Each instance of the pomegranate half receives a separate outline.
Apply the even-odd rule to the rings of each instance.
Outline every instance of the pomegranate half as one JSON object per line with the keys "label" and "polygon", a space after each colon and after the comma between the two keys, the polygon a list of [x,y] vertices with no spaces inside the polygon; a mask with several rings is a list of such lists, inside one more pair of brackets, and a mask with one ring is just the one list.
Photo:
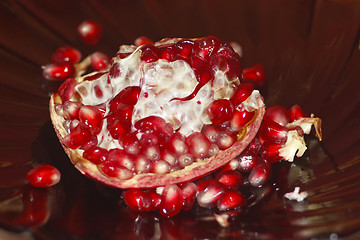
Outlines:
{"label": "pomegranate half", "polygon": [[[196,39],[164,39],[158,42],[139,46],[123,45],[112,60],[110,65],[105,69],[68,79],[62,84],[57,93],[52,94],[50,101],[50,115],[59,140],[74,165],[81,173],[104,184],[117,188],[150,188],[189,181],[199,178],[223,166],[243,151],[256,135],[264,116],[265,106],[259,91],[248,87],[250,92],[241,95],[232,93],[242,91],[242,68],[240,56],[226,43],[213,36]],[[79,64],[82,74],[90,62],[86,59]]]}

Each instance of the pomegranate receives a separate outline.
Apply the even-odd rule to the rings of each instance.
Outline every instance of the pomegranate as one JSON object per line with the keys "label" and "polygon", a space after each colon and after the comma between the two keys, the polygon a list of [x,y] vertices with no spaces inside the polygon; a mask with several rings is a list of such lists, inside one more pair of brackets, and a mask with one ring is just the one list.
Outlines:
{"label": "pomegranate", "polygon": [[[122,46],[107,68],[97,67],[99,71],[81,76],[77,71],[78,77],[65,81],[57,93],[51,95],[50,108],[52,121],[62,145],[76,168],[89,177],[110,186],[118,188],[150,188],[194,180],[214,171],[226,164],[244,150],[256,135],[265,111],[261,95],[247,83],[246,91],[239,97],[232,93],[241,86],[242,77],[240,57],[228,44],[212,36],[196,39],[165,39],[153,44],[149,42],[138,46]],[[235,110],[251,112],[251,117],[233,120]],[[87,59],[77,65],[84,72],[87,67],[94,64],[94,54],[91,61]],[[215,128],[217,139],[205,134],[207,128]],[[230,129],[231,121],[236,123],[236,129]]]}

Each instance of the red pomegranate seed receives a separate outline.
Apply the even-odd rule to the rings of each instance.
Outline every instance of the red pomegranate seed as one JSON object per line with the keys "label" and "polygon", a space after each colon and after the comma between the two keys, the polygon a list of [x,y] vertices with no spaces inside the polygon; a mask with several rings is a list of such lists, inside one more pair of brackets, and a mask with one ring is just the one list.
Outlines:
{"label": "red pomegranate seed", "polygon": [[290,121],[290,117],[286,108],[280,105],[276,105],[267,109],[265,113],[264,119],[269,119],[281,125],[282,126],[286,126]]}
{"label": "red pomegranate seed", "polygon": [[167,149],[173,153],[177,155],[181,155],[186,153],[188,149],[188,148],[185,142],[186,138],[185,136],[178,132],[176,132],[170,139],[167,144]]}
{"label": "red pomegranate seed", "polygon": [[152,164],[152,167],[151,172],[161,174],[165,174],[170,172],[171,168],[169,163],[164,160],[161,159],[156,161]]}
{"label": "red pomegranate seed", "polygon": [[299,119],[300,118],[302,118],[307,117],[307,116],[300,106],[298,105],[293,105],[288,111],[289,116],[290,118],[290,122],[292,122]]}
{"label": "red pomegranate seed", "polygon": [[193,47],[194,46],[194,42],[191,40],[180,40],[179,42],[175,44],[176,51],[177,55],[177,59],[185,60],[189,60],[191,56]]}
{"label": "red pomegranate seed", "polygon": [[142,146],[141,151],[141,152],[145,157],[151,161],[155,161],[160,159],[160,150],[159,146],[155,145],[149,145],[147,146]]}
{"label": "red pomegranate seed", "polygon": [[263,65],[259,64],[257,64],[250,68],[248,68],[243,70],[243,77],[244,79],[253,81],[256,85],[261,86],[265,84],[265,76],[264,69]]}
{"label": "red pomegranate seed", "polygon": [[95,164],[97,165],[105,161],[107,157],[108,153],[108,150],[105,149],[97,146],[93,146],[83,152],[83,157]]}
{"label": "red pomegranate seed", "polygon": [[163,190],[161,196],[161,202],[159,207],[159,211],[161,215],[168,217],[171,217],[177,215],[181,210],[183,206],[183,195],[181,190],[178,186],[174,185],[166,185]]}
{"label": "red pomegranate seed", "polygon": [[195,183],[191,182],[189,182],[182,184],[180,187],[182,191],[183,195],[183,205],[182,210],[187,211],[191,210],[193,206],[196,196],[197,191],[197,187]]}
{"label": "red pomegranate seed", "polygon": [[114,62],[116,63],[113,63],[109,71],[109,78],[113,78],[113,79],[118,77],[121,75],[120,64],[118,62]]}
{"label": "red pomegranate seed", "polygon": [[79,112],[79,118],[80,122],[84,123],[85,125],[89,127],[90,131],[95,134],[97,134],[101,131],[103,123],[103,116],[99,109],[97,107],[90,105],[86,105],[82,107],[81,108]]}
{"label": "red pomegranate seed", "polygon": [[225,211],[236,208],[245,206],[247,201],[246,202],[246,198],[239,192],[234,190],[228,190],[228,191],[224,193],[217,203],[217,208],[221,211]]}
{"label": "red pomegranate seed", "polygon": [[42,165],[33,169],[30,170],[27,174],[27,178],[30,184],[35,187],[50,187],[56,184],[60,181],[61,175],[59,171],[54,167],[46,164],[47,165]]}
{"label": "red pomegranate seed", "polygon": [[69,78],[63,83],[62,83],[58,90],[59,95],[63,103],[67,101],[72,98],[73,95],[75,90],[75,87],[77,83],[75,79],[73,78]]}
{"label": "red pomegranate seed", "polygon": [[126,122],[130,124],[132,119],[133,110],[134,106],[133,105],[129,105],[121,103],[120,102],[117,106],[116,110],[113,112],[116,118],[116,119],[120,119],[121,121]]}
{"label": "red pomegranate seed", "polygon": [[258,155],[258,154],[248,151],[246,151],[239,155],[237,158],[239,162],[238,170],[242,172],[250,172],[253,168],[255,166],[259,163],[260,159]]}
{"label": "red pomegranate seed", "polygon": [[110,109],[111,111],[115,111],[116,110],[118,105],[121,103],[128,105],[134,105],[137,103],[141,89],[140,87],[136,86],[130,86],[125,88],[110,101]]}
{"label": "red pomegranate seed", "polygon": [[158,49],[159,54],[159,58],[164,59],[170,62],[174,61],[176,56],[175,48],[172,44],[172,46],[168,46],[162,47]]}
{"label": "red pomegranate seed", "polygon": [[263,141],[281,144],[285,144],[287,140],[287,134],[289,130],[285,127],[273,121],[266,119],[265,119],[260,129],[260,137]]}
{"label": "red pomegranate seed", "polygon": [[137,189],[132,189],[125,191],[122,195],[125,202],[128,207],[132,210],[136,212],[147,212],[151,210],[152,208],[152,202],[151,198],[147,192]]}
{"label": "red pomegranate seed", "polygon": [[220,132],[219,136],[216,142],[220,150],[224,150],[232,146],[235,141],[235,136],[228,131],[224,130],[225,131]]}
{"label": "red pomegranate seed", "polygon": [[136,38],[134,42],[135,46],[139,46],[147,44],[154,44],[154,42],[148,38],[144,36],[141,36],[137,38],[137,40]]}
{"label": "red pomegranate seed", "polygon": [[150,172],[152,165],[151,161],[145,157],[145,156],[141,154],[138,154],[133,156],[134,162],[135,172],[138,173],[146,173]]}
{"label": "red pomegranate seed", "polygon": [[102,25],[94,21],[90,20],[85,20],[79,25],[77,30],[81,38],[84,43],[90,45],[94,45],[98,43],[102,35]]}
{"label": "red pomegranate seed", "polygon": [[216,37],[212,36],[208,36],[196,41],[193,50],[193,54],[194,54],[202,58],[207,59],[214,53],[218,51],[220,44],[220,40]]}
{"label": "red pomegranate seed", "polygon": [[232,170],[228,171],[224,171],[217,173],[215,179],[221,183],[231,188],[239,188],[243,183],[243,178],[241,174],[237,171],[235,170]]}
{"label": "red pomegranate seed", "polygon": [[199,191],[200,187],[199,186],[198,188],[197,201],[200,206],[205,208],[212,207],[216,206],[216,205],[218,201],[222,196],[225,192],[226,188],[223,184],[217,181],[209,181],[207,185],[205,187],[203,186],[200,188],[204,188],[203,189]]}
{"label": "red pomegranate seed", "polygon": [[116,162],[110,161],[104,161],[101,165],[101,171],[108,176],[118,178],[124,180],[132,178],[133,174],[134,173],[130,170],[122,166],[117,165]]}
{"label": "red pomegranate seed", "polygon": [[151,131],[156,132],[160,131],[165,128],[166,122],[163,118],[156,116],[150,116],[141,119],[135,122],[134,127],[139,130],[143,132]]}
{"label": "red pomegranate seed", "polygon": [[218,125],[223,123],[232,119],[234,112],[234,107],[230,100],[226,99],[217,99],[219,100],[214,100],[209,106],[207,110],[209,117],[213,124]]}
{"label": "red pomegranate seed", "polygon": [[76,49],[69,46],[61,46],[63,47],[59,47],[53,55],[52,54],[51,61],[52,63],[57,65],[65,63],[69,63],[74,64],[80,62],[82,56],[79,50]]}
{"label": "red pomegranate seed", "polygon": [[181,168],[185,168],[186,166],[191,165],[194,161],[194,159],[192,155],[188,153],[187,153],[180,155],[178,158],[178,164]]}
{"label": "red pomegranate seed", "polygon": [[108,72],[106,71],[102,72],[96,72],[95,74],[87,75],[86,76],[85,78],[84,76],[84,81],[93,81],[98,79],[102,76]]}
{"label": "red pomegranate seed", "polygon": [[152,206],[151,210],[153,211],[157,211],[159,209],[161,202],[161,196],[155,192],[151,191],[148,193],[151,199],[152,205]]}
{"label": "red pomegranate seed", "polygon": [[210,141],[212,143],[216,143],[219,136],[220,130],[216,127],[218,126],[210,125],[204,125],[201,132],[206,135],[206,136]]}
{"label": "red pomegranate seed", "polygon": [[140,47],[141,51],[141,55],[140,59],[143,61],[148,63],[156,61],[159,59],[158,53],[158,49],[153,45],[149,44],[145,44]]}
{"label": "red pomegranate seed", "polygon": [[66,135],[63,140],[64,145],[72,149],[75,149],[87,144],[87,143],[93,139],[92,135],[89,129],[83,124],[79,123],[70,133],[71,134]]}
{"label": "red pomegranate seed", "polygon": [[249,112],[245,110],[241,111],[236,110],[234,113],[233,117],[230,122],[231,129],[234,131],[239,131],[250,122],[254,118],[255,114],[255,111]]}
{"label": "red pomegranate seed", "polygon": [[202,133],[198,132],[194,132],[186,138],[186,144],[188,147],[188,152],[196,158],[202,158],[207,156],[211,145],[211,143],[206,136]]}
{"label": "red pomegranate seed", "polygon": [[279,161],[283,159],[283,157],[279,156],[279,150],[284,146],[279,144],[273,144],[265,143],[262,145],[261,152],[261,156],[262,158],[270,163],[274,163]]}
{"label": "red pomegranate seed", "polygon": [[95,135],[91,134],[89,137],[89,139],[80,146],[80,149],[84,150],[88,150],[88,149],[97,145],[98,143],[97,137]]}
{"label": "red pomegranate seed", "polygon": [[236,106],[238,105],[244,101],[250,96],[254,89],[254,86],[250,83],[242,83],[237,87],[233,93],[232,97],[230,99],[234,106]]}
{"label": "red pomegranate seed", "polygon": [[99,71],[105,69],[109,66],[110,62],[110,60],[108,56],[101,52],[96,52],[91,54],[91,65],[92,67],[95,71]]}
{"label": "red pomegranate seed", "polygon": [[127,153],[135,155],[139,153],[141,145],[139,140],[136,135],[136,133],[132,133],[134,132],[130,133],[129,133],[122,137],[122,145],[124,149]]}
{"label": "red pomegranate seed", "polygon": [[79,114],[80,110],[83,106],[83,104],[79,102],[67,101],[66,101],[63,106],[63,107],[65,114],[65,118],[68,119],[72,120],[75,119],[79,119]]}
{"label": "red pomegranate seed", "polygon": [[143,133],[140,140],[141,144],[147,146],[147,145],[152,146],[159,145],[159,139],[157,135],[153,133]]}
{"label": "red pomegranate seed", "polygon": [[258,164],[251,170],[251,171],[248,177],[248,180],[252,186],[257,187],[258,187],[264,184],[270,179],[271,173],[271,168],[270,164],[266,163],[267,162],[263,162]]}
{"label": "red pomegranate seed", "polygon": [[253,140],[248,146],[244,152],[246,151],[247,152],[255,153],[255,154],[259,153],[262,145],[258,138],[257,137],[253,139]]}
{"label": "red pomegranate seed", "polygon": [[160,154],[161,159],[165,160],[167,162],[172,166],[176,165],[178,162],[178,160],[175,154],[171,152],[167,149],[163,149]]}
{"label": "red pomegranate seed", "polygon": [[114,149],[110,149],[107,158],[107,162],[111,162],[117,166],[121,166],[127,168],[127,169],[132,171],[134,168],[134,162],[130,155],[125,152],[125,151],[121,149],[116,148]]}
{"label": "red pomegranate seed", "polygon": [[127,123],[120,121],[122,120],[116,119],[114,121],[108,120],[108,125],[107,127],[109,131],[111,136],[115,139],[121,139],[124,135],[130,131],[130,127]]}
{"label": "red pomegranate seed", "polygon": [[216,155],[220,150],[219,146],[216,144],[212,144],[211,143],[210,148],[208,153],[209,157],[212,156]]}
{"label": "red pomegranate seed", "polygon": [[45,79],[52,81],[63,81],[74,76],[75,74],[75,69],[73,65],[72,64],[64,63],[62,64],[57,65],[55,64],[50,64],[43,66],[43,75]]}

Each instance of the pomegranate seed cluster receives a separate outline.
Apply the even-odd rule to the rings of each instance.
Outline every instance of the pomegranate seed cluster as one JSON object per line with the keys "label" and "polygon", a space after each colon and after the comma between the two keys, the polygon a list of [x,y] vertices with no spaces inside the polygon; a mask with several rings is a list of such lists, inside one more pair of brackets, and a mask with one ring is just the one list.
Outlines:
{"label": "pomegranate seed cluster", "polygon": [[167,39],[154,44],[146,44],[139,47],[131,46],[122,46],[107,69],[76,78],[69,78],[60,86],[55,107],[56,114],[63,118],[63,144],[70,149],[81,149],[83,157],[97,166],[105,176],[120,179],[131,179],[135,174],[150,173],[165,174],[185,168],[193,163],[216,155],[219,151],[230,148],[238,138],[239,131],[252,122],[257,110],[264,106],[259,92],[250,83],[240,84],[241,74],[241,64],[239,56],[229,45],[212,36],[199,39]]}
{"label": "pomegranate seed cluster", "polygon": [[[124,189],[122,197],[128,207],[137,212],[148,212],[155,211],[167,217],[172,217],[195,206],[214,209],[218,212],[240,211],[249,204],[243,190],[250,187],[257,188],[266,184],[271,179],[271,164],[281,161],[293,161],[295,157],[301,157],[306,150],[304,134],[309,134],[314,125],[317,137],[321,140],[321,119],[307,116],[299,106],[295,105],[289,109],[279,106],[270,107],[266,111],[262,96],[257,88],[265,83],[264,70],[260,64],[243,70],[240,55],[231,47],[236,45],[223,42],[213,36],[195,39],[164,39],[155,43],[144,37],[137,38],[134,45],[123,45],[111,60],[102,52],[95,52],[81,61],[81,53],[68,46],[59,48],[52,58],[52,63],[44,67],[43,71],[45,79],[64,81],[50,101],[50,113],[57,134],[65,150],[76,168],[89,177],[110,186]],[[91,44],[100,40],[95,24],[90,35],[79,30],[85,43]],[[89,68],[95,71],[86,74]],[[71,71],[64,69],[65,64]]]}

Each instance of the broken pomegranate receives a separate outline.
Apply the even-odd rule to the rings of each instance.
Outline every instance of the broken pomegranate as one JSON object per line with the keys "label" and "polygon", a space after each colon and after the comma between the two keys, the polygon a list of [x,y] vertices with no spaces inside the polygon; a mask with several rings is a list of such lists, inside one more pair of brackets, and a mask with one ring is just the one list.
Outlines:
{"label": "broken pomegranate", "polygon": [[[262,64],[243,70],[239,54],[232,49],[233,44],[223,42],[213,36],[195,39],[164,39],[155,43],[144,37],[137,38],[134,45],[123,45],[110,61],[101,52],[96,52],[75,65],[74,78],[68,78],[60,87],[58,93],[52,94],[50,101],[50,112],[53,125],[65,151],[76,168],[85,175],[108,186],[124,189],[122,198],[131,210],[138,212],[156,211],[167,217],[172,217],[182,211],[188,211],[195,205],[206,208],[215,208],[219,211],[239,211],[248,203],[241,190],[243,185],[249,185],[255,188],[265,185],[271,177],[271,164],[282,160],[291,161],[296,157],[300,157],[306,149],[303,137],[314,127],[317,135],[321,140],[321,120],[312,115],[308,118],[297,104],[289,110],[277,105],[266,110],[263,99],[256,87],[264,84],[264,72]],[[90,66],[97,71],[83,75]]]}

